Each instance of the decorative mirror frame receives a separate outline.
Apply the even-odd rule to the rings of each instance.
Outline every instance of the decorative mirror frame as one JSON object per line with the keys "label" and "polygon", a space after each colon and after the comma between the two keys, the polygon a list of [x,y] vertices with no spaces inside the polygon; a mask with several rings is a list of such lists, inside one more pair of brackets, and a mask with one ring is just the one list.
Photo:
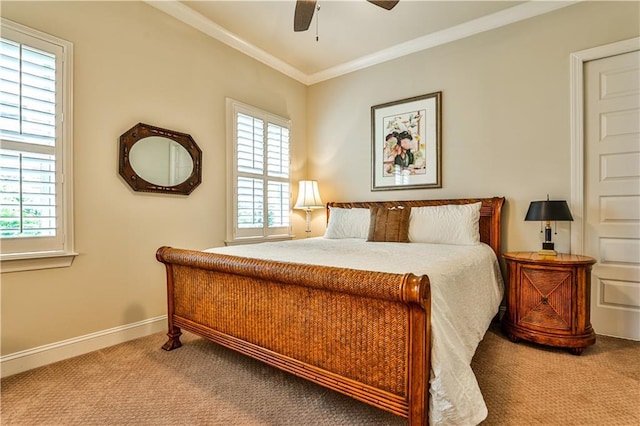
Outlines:
{"label": "decorative mirror frame", "polygon": [[[173,131],[142,123],[139,123],[120,136],[119,145],[119,173],[134,191],[188,195],[201,183],[202,177],[202,152],[192,137],[188,134]],[[174,186],[164,186],[155,184],[147,181],[137,174],[131,165],[130,160],[130,152],[134,145],[140,140],[152,136],[163,137],[174,141],[186,149],[190,156],[193,162],[193,169],[191,175],[183,182]]]}

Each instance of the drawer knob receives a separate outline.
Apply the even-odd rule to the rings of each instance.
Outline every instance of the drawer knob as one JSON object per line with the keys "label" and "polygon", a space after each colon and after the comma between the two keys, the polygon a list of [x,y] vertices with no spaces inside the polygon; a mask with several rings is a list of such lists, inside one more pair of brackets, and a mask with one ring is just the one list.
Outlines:
{"label": "drawer knob", "polygon": [[543,302],[541,303],[548,304],[548,298],[547,296],[543,296],[541,300]]}

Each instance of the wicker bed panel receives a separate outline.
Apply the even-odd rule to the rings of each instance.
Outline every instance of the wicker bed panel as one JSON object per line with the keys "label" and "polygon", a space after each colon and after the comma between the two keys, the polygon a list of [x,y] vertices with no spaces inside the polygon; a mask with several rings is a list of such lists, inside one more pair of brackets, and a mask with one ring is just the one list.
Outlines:
{"label": "wicker bed panel", "polygon": [[[257,284],[250,278],[176,265],[174,272],[178,281],[188,280],[195,285],[175,287],[175,315],[289,357],[405,398],[407,390],[406,378],[408,342],[408,307],[399,300],[393,301],[298,286],[272,280]],[[342,277],[341,283],[351,283],[356,291],[364,285],[384,287],[382,280],[376,283],[355,274],[351,277]],[[357,341],[352,340],[354,335],[358,337]]]}

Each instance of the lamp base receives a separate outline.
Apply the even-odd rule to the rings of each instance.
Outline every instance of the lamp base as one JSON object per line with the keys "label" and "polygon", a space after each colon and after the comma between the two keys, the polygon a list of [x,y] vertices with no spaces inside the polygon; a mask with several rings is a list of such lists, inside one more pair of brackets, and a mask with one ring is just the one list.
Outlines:
{"label": "lamp base", "polygon": [[557,254],[558,253],[554,250],[546,249],[542,249],[538,251],[538,255],[543,256],[556,256]]}
{"label": "lamp base", "polygon": [[306,228],[305,230],[306,234],[306,238],[309,238],[310,236],[310,231],[311,233],[310,226],[311,212],[310,208],[305,210],[306,214]]}
{"label": "lamp base", "polygon": [[550,242],[550,236],[546,241],[542,243],[542,248],[538,253],[539,255],[544,256],[555,256],[558,254],[557,253],[554,248],[554,244],[551,240]]}

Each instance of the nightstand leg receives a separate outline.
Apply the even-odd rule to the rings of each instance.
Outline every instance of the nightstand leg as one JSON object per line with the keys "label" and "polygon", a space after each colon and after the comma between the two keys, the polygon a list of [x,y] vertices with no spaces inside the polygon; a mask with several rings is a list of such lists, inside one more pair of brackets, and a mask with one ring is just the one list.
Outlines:
{"label": "nightstand leg", "polygon": [[515,343],[519,343],[521,340],[520,338],[510,333],[507,333],[507,338],[508,336],[509,340]]}
{"label": "nightstand leg", "polygon": [[582,354],[584,350],[584,348],[582,347],[580,348],[570,348],[569,351],[574,355],[578,356]]}

